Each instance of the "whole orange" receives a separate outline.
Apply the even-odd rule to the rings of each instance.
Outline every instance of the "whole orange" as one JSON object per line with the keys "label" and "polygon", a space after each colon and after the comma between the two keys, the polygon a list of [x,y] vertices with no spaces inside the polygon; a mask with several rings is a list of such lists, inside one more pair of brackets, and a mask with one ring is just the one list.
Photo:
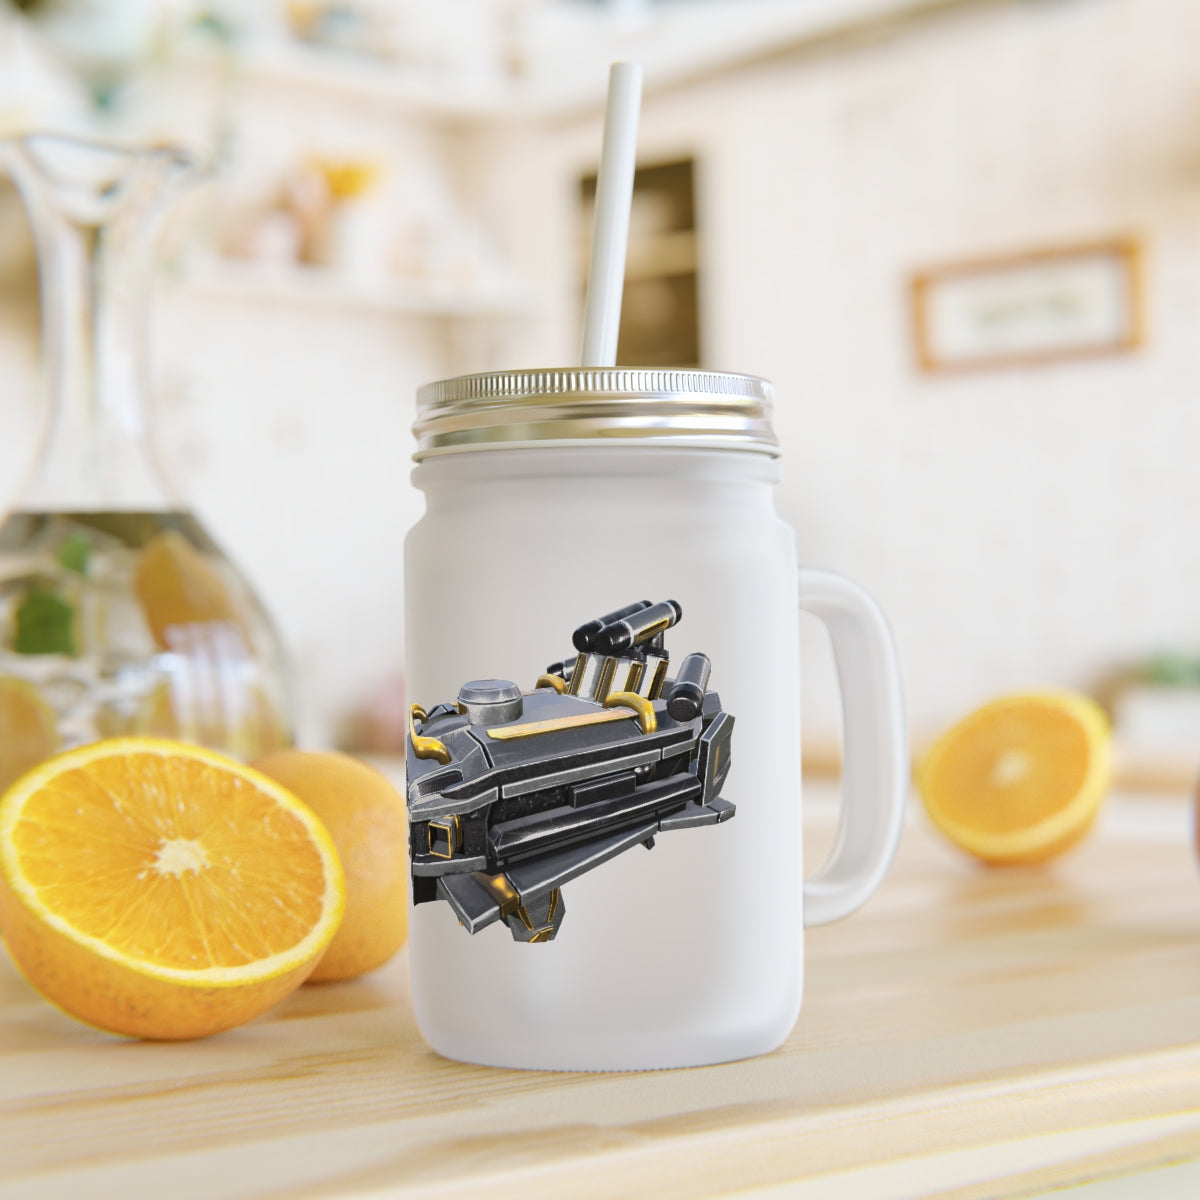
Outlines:
{"label": "whole orange", "polygon": [[308,981],[333,981],[354,978],[383,965],[406,942],[407,930],[408,849],[405,799],[380,772],[344,754],[285,750],[268,755],[254,764],[259,771],[281,784],[307,804],[328,829],[340,857],[345,875],[346,903],[342,924]]}

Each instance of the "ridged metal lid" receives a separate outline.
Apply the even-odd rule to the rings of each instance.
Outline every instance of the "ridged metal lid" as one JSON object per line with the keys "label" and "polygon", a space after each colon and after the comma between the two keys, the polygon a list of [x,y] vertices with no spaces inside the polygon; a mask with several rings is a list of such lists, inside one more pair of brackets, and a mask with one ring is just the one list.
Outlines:
{"label": "ridged metal lid", "polygon": [[780,448],[771,423],[774,389],[766,379],[748,375],[687,369],[563,368],[557,369],[492,372],[461,376],[428,384],[418,389],[415,460],[472,450],[606,442],[620,442],[740,450],[779,456]]}

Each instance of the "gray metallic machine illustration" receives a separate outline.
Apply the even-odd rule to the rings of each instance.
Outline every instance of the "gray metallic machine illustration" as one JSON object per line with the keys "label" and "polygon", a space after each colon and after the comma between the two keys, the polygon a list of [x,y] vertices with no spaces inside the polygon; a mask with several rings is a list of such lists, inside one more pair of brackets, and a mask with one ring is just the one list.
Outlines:
{"label": "gray metallic machine illustration", "polygon": [[734,720],[708,685],[711,664],[703,653],[687,654],[671,679],[663,635],[683,615],[676,601],[640,601],[581,626],[572,636],[577,656],[551,665],[528,693],[505,679],[476,680],[463,685],[455,702],[410,709],[407,755],[410,850],[414,904],[445,899],[470,934],[503,919],[517,942],[545,942],[554,938],[564,918],[563,885],[639,844],[652,848],[657,833],[722,822],[734,815],[734,805],[719,797],[730,767],[730,741]]}

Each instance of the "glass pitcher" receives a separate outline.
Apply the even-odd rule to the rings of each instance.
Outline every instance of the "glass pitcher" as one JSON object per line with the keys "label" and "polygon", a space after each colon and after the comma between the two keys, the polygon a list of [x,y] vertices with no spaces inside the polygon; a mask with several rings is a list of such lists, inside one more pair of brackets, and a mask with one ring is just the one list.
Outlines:
{"label": "glass pitcher", "polygon": [[57,135],[31,135],[0,144],[4,159],[29,212],[37,244],[48,415],[37,461],[14,509],[0,525],[0,790],[53,752],[102,738],[126,735],[164,737],[198,743],[246,760],[291,743],[290,707],[282,645],[262,605],[192,513],[179,500],[153,452],[147,418],[145,315],[156,236],[166,207],[199,174],[193,160],[176,149],[123,150]]}

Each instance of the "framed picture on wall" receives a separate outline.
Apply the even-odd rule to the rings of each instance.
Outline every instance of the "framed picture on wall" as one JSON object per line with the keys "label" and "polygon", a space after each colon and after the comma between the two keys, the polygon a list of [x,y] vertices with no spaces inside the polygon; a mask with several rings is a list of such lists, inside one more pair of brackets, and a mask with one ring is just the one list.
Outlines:
{"label": "framed picture on wall", "polygon": [[912,278],[910,295],[917,364],[925,372],[944,372],[1041,364],[1135,350],[1144,341],[1140,249],[1131,237],[942,265],[919,272]]}

